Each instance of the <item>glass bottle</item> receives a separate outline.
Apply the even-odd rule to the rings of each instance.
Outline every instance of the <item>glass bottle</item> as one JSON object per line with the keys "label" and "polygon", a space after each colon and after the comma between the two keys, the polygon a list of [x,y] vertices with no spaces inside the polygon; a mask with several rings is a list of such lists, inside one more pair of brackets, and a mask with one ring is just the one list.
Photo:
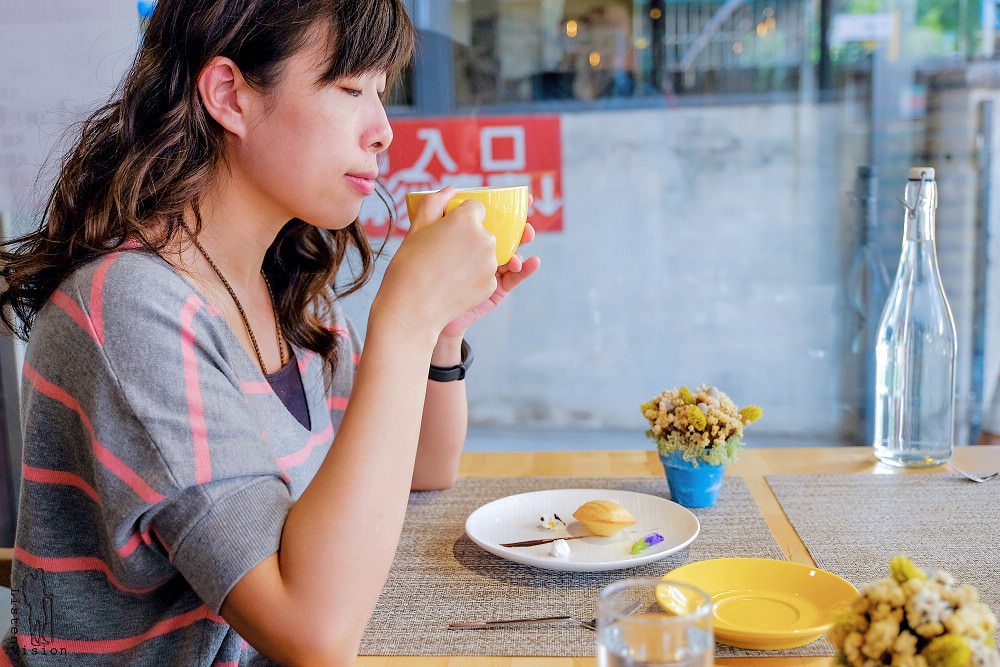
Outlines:
{"label": "glass bottle", "polygon": [[876,338],[876,374],[874,424],[874,454],[881,462],[903,467],[932,466],[947,462],[953,453],[957,342],[954,321],[941,281],[935,246],[935,213],[937,206],[937,190],[933,167],[916,167],[909,170],[904,197],[904,232],[899,265],[881,316]]}

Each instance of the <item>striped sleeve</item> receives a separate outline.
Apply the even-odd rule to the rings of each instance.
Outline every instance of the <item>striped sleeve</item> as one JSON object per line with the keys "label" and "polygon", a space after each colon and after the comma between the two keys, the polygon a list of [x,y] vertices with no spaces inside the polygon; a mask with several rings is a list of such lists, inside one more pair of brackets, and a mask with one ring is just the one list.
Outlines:
{"label": "striped sleeve", "polygon": [[[36,319],[23,368],[24,449],[19,521],[15,549],[14,584],[25,597],[22,609],[46,609],[45,623],[32,622],[15,638],[67,650],[78,657],[72,664],[144,664],[153,656],[174,656],[161,664],[199,664],[195,658],[206,654],[238,659],[239,653],[228,653],[233,633],[217,614],[229,590],[247,571],[277,550],[285,517],[293,501],[278,455],[266,436],[268,423],[288,415],[267,407],[278,400],[253,404],[242,388],[260,374],[218,313],[160,259],[130,252],[108,256],[62,285]],[[311,435],[281,443],[291,451],[303,448]]]}

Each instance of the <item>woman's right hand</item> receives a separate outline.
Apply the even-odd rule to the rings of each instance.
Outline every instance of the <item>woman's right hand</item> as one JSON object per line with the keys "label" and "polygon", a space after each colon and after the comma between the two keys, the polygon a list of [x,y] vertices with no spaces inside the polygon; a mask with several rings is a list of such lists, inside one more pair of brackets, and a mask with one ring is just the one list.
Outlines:
{"label": "woman's right hand", "polygon": [[454,188],[447,187],[422,199],[416,211],[409,230],[386,270],[381,286],[372,306],[372,314],[386,314],[409,327],[417,327],[436,337],[445,325],[490,297],[497,287],[496,275],[495,238],[484,228],[485,207],[478,201],[466,201],[445,215],[445,207],[455,194]]}

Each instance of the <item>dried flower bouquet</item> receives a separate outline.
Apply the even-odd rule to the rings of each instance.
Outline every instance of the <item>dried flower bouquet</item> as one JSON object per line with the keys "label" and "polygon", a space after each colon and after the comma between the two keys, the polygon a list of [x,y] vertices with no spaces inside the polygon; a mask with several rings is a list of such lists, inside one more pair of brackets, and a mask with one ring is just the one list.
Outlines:
{"label": "dried flower bouquet", "polygon": [[701,384],[693,394],[686,386],[665,390],[648,402],[641,404],[642,412],[649,422],[651,428],[645,432],[647,436],[656,441],[659,453],[664,456],[674,451],[682,452],[684,460],[695,463],[702,460],[711,465],[727,464],[736,460],[743,445],[743,428],[760,417],[763,411],[757,406],[748,406],[741,409],[723,392],[715,387]]}
{"label": "dried flower bouquet", "polygon": [[930,577],[905,556],[896,556],[890,562],[890,575],[863,588],[850,607],[836,614],[833,628],[826,634],[838,651],[834,664],[843,667],[1000,667],[1000,657],[995,646],[997,618],[987,605],[981,602],[975,588],[969,584],[957,585],[950,574],[941,570]]}

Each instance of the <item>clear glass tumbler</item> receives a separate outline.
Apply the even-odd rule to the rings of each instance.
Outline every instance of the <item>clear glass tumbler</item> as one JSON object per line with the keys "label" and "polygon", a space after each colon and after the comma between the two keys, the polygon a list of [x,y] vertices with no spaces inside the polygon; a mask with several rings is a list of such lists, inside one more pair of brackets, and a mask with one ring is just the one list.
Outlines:
{"label": "clear glass tumbler", "polygon": [[605,587],[600,594],[598,604],[598,663],[600,667],[706,667],[714,664],[714,638],[712,626],[712,602],[705,592],[691,585],[660,578],[638,577],[620,580]]}

